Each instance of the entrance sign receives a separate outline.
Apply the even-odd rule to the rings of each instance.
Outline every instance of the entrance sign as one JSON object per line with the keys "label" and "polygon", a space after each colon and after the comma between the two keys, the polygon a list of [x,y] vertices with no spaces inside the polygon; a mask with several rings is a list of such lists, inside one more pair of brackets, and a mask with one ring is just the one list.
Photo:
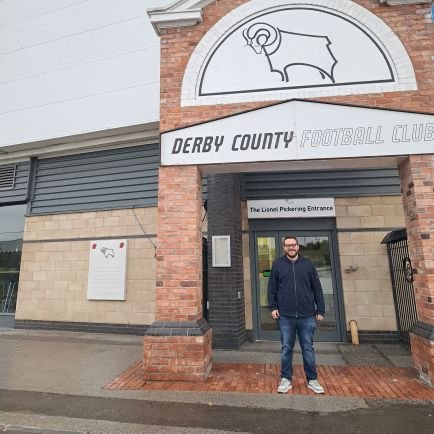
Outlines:
{"label": "entrance sign", "polygon": [[89,262],[88,283],[87,296],[88,300],[125,300],[126,266],[127,239],[120,239],[118,240],[99,240],[91,241],[90,246]]}
{"label": "entrance sign", "polygon": [[200,165],[224,163],[275,161],[287,161],[407,155],[412,154],[432,154],[434,150],[434,115],[422,114],[293,100],[288,102],[165,133],[161,137],[161,165]]}
{"label": "entrance sign", "polygon": [[306,199],[284,199],[262,200],[247,200],[248,219],[279,218],[305,218],[328,217],[336,217],[334,198],[310,198]]}

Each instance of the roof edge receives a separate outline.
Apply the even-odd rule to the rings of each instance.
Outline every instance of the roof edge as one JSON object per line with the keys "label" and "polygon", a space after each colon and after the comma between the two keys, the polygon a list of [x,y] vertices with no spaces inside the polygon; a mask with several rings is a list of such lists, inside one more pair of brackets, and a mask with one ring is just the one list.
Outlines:
{"label": "roof edge", "polygon": [[160,37],[162,29],[169,28],[193,26],[202,22],[202,9],[213,2],[215,0],[176,0],[167,6],[158,8],[151,8],[147,9],[147,13],[156,32]]}

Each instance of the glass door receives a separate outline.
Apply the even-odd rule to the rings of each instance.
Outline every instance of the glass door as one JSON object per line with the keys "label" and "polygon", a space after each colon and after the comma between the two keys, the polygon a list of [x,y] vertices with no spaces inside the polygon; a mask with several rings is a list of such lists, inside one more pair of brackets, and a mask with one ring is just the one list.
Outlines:
{"label": "glass door", "polygon": [[0,326],[12,327],[16,308],[20,266],[21,260],[23,231],[24,225],[24,216],[27,205],[17,205],[15,206],[0,207]]}
{"label": "glass door", "polygon": [[278,239],[277,232],[271,232],[269,233],[257,233],[255,239],[256,263],[256,268],[257,308],[259,332],[259,339],[274,339],[278,329],[278,322],[272,319],[268,306],[268,302],[267,289],[270,272],[273,263],[282,250],[278,243]]}
{"label": "glass door", "polygon": [[310,259],[314,264],[318,272],[323,289],[326,308],[325,320],[319,323],[315,337],[316,341],[342,341],[342,335],[340,321],[338,298],[335,254],[334,241],[332,231],[282,231],[263,231],[254,233],[256,292],[258,338],[262,339],[279,340],[278,322],[272,319],[268,307],[267,287],[272,264],[277,257],[283,255],[282,240],[288,234],[296,236],[300,246],[300,254]]}

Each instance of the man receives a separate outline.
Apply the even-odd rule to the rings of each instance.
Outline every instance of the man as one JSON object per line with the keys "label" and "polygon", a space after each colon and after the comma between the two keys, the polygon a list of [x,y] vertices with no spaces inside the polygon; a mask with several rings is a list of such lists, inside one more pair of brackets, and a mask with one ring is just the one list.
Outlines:
{"label": "man", "polygon": [[287,393],[292,387],[292,369],[293,350],[297,334],[302,351],[304,370],[307,380],[307,387],[317,393],[324,393],[324,389],[317,380],[317,375],[313,345],[313,336],[317,322],[324,320],[325,307],[322,287],[315,267],[311,261],[299,254],[299,244],[297,238],[293,236],[286,236],[283,241],[285,254],[274,262],[268,284],[268,302],[272,317],[279,321],[281,341],[282,345],[281,354],[281,381],[278,387],[278,393]]}

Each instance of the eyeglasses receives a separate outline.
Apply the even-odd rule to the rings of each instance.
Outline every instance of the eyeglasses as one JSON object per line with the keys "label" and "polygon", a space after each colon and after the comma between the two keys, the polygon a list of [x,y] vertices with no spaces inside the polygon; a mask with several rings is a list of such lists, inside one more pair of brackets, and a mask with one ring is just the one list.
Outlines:
{"label": "eyeglasses", "polygon": [[289,248],[298,246],[299,245],[295,243],[293,244],[284,244],[285,249],[286,248]]}

